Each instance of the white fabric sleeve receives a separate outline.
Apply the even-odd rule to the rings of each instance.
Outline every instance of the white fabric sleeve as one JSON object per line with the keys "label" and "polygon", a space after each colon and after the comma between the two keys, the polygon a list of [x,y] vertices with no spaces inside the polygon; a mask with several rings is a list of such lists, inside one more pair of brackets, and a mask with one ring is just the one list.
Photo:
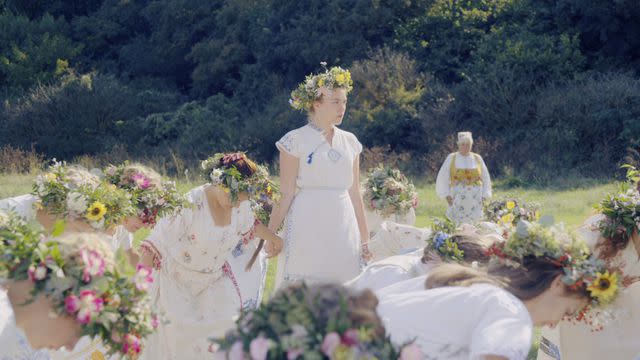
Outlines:
{"label": "white fabric sleeve", "polygon": [[442,199],[446,199],[446,197],[451,195],[450,192],[450,175],[451,163],[453,158],[453,154],[449,154],[445,160],[438,173],[436,181],[436,192],[438,196]]}
{"label": "white fabric sleeve", "polygon": [[399,266],[389,265],[372,264],[366,268],[360,275],[344,284],[357,292],[366,289],[370,289],[373,291],[377,291],[392,284],[409,279],[409,274]]}
{"label": "white fabric sleeve", "polygon": [[120,248],[127,250],[131,249],[133,241],[133,235],[127,231],[124,226],[118,226],[116,229],[114,234],[112,238],[114,251]]}
{"label": "white fabric sleeve", "polygon": [[482,170],[482,175],[481,173],[483,188],[483,198],[488,199],[492,197],[492,187],[490,175],[485,163],[482,158],[482,157],[479,156],[481,162]]}
{"label": "white fabric sleeve", "polygon": [[286,134],[279,140],[275,144],[279,151],[283,151],[297,158],[301,157],[300,151],[301,152],[299,143],[298,134],[296,130],[292,130]]}
{"label": "white fabric sleeve", "polygon": [[350,134],[350,141],[353,149],[356,155],[360,154],[362,152],[363,148],[363,146],[362,145],[354,134]]}
{"label": "white fabric sleeve", "polygon": [[533,332],[533,324],[527,319],[528,314],[520,313],[527,310],[522,306],[514,306],[498,299],[486,311],[479,322],[473,330],[470,351],[470,359],[477,360],[481,360],[488,355],[501,356],[511,359],[520,359],[525,360],[530,349]]}

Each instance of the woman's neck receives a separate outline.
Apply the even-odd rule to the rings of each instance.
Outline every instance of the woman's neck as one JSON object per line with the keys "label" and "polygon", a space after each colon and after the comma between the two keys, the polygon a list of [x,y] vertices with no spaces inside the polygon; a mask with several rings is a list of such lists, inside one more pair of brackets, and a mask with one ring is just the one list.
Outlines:
{"label": "woman's neck", "polygon": [[332,132],[334,128],[334,124],[330,123],[331,122],[322,121],[316,118],[312,117],[310,117],[308,121],[311,126],[326,133]]}

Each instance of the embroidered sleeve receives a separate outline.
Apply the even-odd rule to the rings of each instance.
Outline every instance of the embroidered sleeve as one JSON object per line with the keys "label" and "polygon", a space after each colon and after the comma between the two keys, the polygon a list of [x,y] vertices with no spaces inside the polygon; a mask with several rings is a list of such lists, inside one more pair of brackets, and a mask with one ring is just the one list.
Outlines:
{"label": "embroidered sleeve", "polygon": [[144,240],[140,246],[140,253],[150,255],[152,258],[152,265],[155,270],[161,269],[162,263],[162,255],[154,245],[151,241]]}
{"label": "embroidered sleeve", "polygon": [[300,157],[300,153],[297,135],[295,131],[291,131],[286,134],[278,141],[276,142],[276,146],[280,151],[284,151],[289,154],[296,157]]}

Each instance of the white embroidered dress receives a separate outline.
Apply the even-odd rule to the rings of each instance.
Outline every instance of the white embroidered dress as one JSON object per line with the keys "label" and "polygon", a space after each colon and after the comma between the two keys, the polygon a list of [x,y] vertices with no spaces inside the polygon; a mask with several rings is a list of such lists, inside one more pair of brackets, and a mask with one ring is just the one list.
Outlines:
{"label": "white embroidered dress", "polygon": [[381,296],[378,311],[388,333],[395,344],[401,345],[415,339],[425,355],[425,359],[450,360],[479,360],[488,355],[502,356],[510,360],[525,360],[530,349],[533,327],[532,321],[526,308],[522,302],[507,291],[488,284],[477,284],[469,287],[447,287]]}
{"label": "white embroidered dress", "polygon": [[482,158],[479,154],[471,153],[464,155],[457,153],[453,153],[448,155],[440,169],[436,181],[436,193],[441,199],[445,199],[450,195],[453,200],[453,204],[448,207],[446,214],[448,218],[457,224],[468,223],[472,224],[480,220],[483,215],[483,199],[489,199],[492,195],[491,179],[487,168]]}
{"label": "white embroidered dress", "polygon": [[355,277],[360,272],[360,235],[354,209],[348,191],[353,184],[353,170],[354,162],[362,150],[362,146],[352,133],[336,128],[330,145],[320,131],[309,124],[288,133],[276,143],[277,148],[299,159],[297,182],[298,191],[291,205],[284,227],[284,251],[279,257],[278,268],[277,287],[287,282],[304,279],[308,282],[337,282],[342,283]]}
{"label": "white embroidered dress", "polygon": [[368,244],[368,248],[372,255],[371,261],[375,262],[386,258],[415,250],[419,248],[423,248],[431,233],[431,229],[427,228],[419,228],[414,226],[402,224],[390,221],[385,221],[380,227],[378,232],[372,237]]}
{"label": "white embroidered dress", "polygon": [[[626,248],[621,251],[612,259],[608,261],[609,265],[623,271],[622,283],[624,290],[609,307],[615,317],[605,324],[603,329],[599,331],[593,331],[592,327],[584,323],[561,322],[556,330],[544,329],[542,334],[560,348],[561,358],[566,360],[579,359],[633,359],[640,351],[640,260],[634,244],[631,240]],[[589,218],[578,230],[590,246],[594,249],[599,237],[598,223],[604,215],[596,215]],[[544,354],[542,348],[539,354],[540,359],[554,358],[555,353]]]}
{"label": "white embroidered dress", "polygon": [[253,265],[249,272],[245,268],[255,250],[257,245],[257,241],[247,242],[248,238],[240,241],[232,250],[228,262],[230,266],[228,276],[233,277],[237,283],[237,287],[232,295],[238,297],[241,308],[238,310],[248,310],[257,308],[260,305],[266,277],[266,258],[263,250]]}
{"label": "white embroidered dress", "polygon": [[433,265],[432,263],[426,264],[422,263],[422,258],[424,253],[424,249],[419,249],[407,254],[392,256],[367,265],[360,275],[344,284],[357,291],[365,289],[370,289],[375,292],[388,286],[419,276],[425,275]]}
{"label": "white embroidered dress", "polygon": [[232,210],[231,224],[224,226],[216,226],[212,217],[203,186],[191,190],[187,196],[194,205],[171,217],[161,219],[140,247],[154,255],[154,282],[150,293],[155,307],[164,317],[164,321],[153,335],[147,339],[142,355],[142,359],[204,359],[210,357],[207,338],[214,336],[222,336],[231,327],[240,305],[239,297],[228,295],[237,291],[237,286],[229,275],[229,265],[227,260],[233,249],[243,237],[253,237],[254,218],[249,201],[244,201]]}

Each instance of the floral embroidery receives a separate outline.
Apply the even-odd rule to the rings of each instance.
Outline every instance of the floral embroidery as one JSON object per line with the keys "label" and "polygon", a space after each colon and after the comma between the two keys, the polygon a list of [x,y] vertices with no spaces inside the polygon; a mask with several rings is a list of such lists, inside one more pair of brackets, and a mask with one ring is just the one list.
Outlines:
{"label": "floral embroidery", "polygon": [[293,151],[296,141],[296,137],[294,133],[293,132],[289,132],[282,138],[277,142],[277,144],[288,152],[293,154],[295,152]]}
{"label": "floral embroidery", "polygon": [[157,270],[161,269],[162,261],[162,256],[155,246],[150,242],[148,241],[143,241],[143,242],[140,247],[140,251],[144,254],[148,254],[152,257],[153,267],[156,271]]}

